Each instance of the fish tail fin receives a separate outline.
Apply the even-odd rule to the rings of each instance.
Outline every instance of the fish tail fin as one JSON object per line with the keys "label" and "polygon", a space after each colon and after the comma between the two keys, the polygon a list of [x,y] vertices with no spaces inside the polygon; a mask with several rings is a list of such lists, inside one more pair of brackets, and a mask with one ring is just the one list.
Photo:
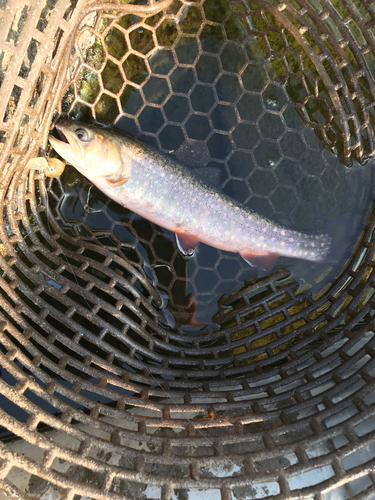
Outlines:
{"label": "fish tail fin", "polygon": [[352,250],[356,240],[356,230],[355,219],[351,214],[345,213],[347,214],[341,214],[335,217],[324,226],[323,230],[325,234],[330,240],[330,247],[326,255],[321,261],[325,263],[340,263],[344,258],[348,257]]}

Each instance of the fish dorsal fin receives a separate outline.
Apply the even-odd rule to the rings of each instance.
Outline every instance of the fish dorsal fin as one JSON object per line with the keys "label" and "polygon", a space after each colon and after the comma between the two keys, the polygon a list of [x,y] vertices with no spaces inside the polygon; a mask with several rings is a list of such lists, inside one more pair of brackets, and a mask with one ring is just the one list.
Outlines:
{"label": "fish dorsal fin", "polygon": [[194,171],[197,175],[201,177],[203,180],[217,188],[219,188],[221,184],[221,172],[219,168],[215,167],[202,167],[198,168],[195,168]]}
{"label": "fish dorsal fin", "polygon": [[249,252],[240,252],[241,257],[253,267],[257,267],[265,271],[269,271],[274,265],[276,261],[279,256],[279,254],[275,252],[260,254]]}
{"label": "fish dorsal fin", "polygon": [[175,232],[177,245],[180,251],[185,255],[191,255],[198,244],[199,240],[196,236],[180,229],[176,229]]}

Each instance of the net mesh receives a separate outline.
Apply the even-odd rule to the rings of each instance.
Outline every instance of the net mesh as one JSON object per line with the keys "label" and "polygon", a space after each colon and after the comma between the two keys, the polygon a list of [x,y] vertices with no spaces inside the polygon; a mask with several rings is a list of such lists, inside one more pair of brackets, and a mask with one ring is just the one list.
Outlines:
{"label": "net mesh", "polygon": [[[321,225],[338,206],[363,208],[364,191],[352,189],[363,178],[370,187],[373,174],[363,163],[372,156],[374,7],[372,1],[273,1],[229,2],[206,0],[143,5],[40,2],[1,4],[0,77],[1,202],[3,209],[0,230],[0,360],[1,488],[3,498],[109,499],[138,498],[184,499],[323,498],[371,498],[374,494],[374,373],[373,291],[375,217],[372,211],[354,253],[338,276],[327,268],[325,285],[313,293],[297,285],[285,270],[243,282],[246,271],[234,258],[218,251],[214,265],[206,262],[203,250],[195,257],[193,278],[189,278],[174,244],[160,230],[123,210],[120,219],[112,201],[98,198],[99,212],[83,206],[90,201],[90,189],[81,178],[79,190],[72,170],[67,169],[64,179],[46,179],[25,169],[27,160],[44,151],[49,126],[56,109],[85,121],[93,121],[127,130],[162,150],[186,158],[194,150],[209,164],[215,163],[223,171],[223,187],[229,195],[237,181],[244,185],[243,201],[249,205],[262,198],[266,214],[307,225],[301,217],[303,193],[315,191],[317,199],[331,193],[334,203],[314,214]],[[215,326],[194,335],[170,329],[162,312],[162,289],[167,295],[178,285],[186,291],[189,282],[194,292],[187,303],[171,305],[182,314],[189,314],[195,296],[218,297],[221,284],[231,282],[236,291],[219,299],[214,317]],[[349,180],[340,185],[341,164],[335,157],[352,166]],[[74,221],[67,198],[82,206],[82,220]],[[249,157],[254,165],[251,175],[237,169]],[[325,151],[314,146],[314,137],[325,144]],[[89,221],[103,217],[100,230]],[[210,283],[202,292],[201,281]],[[285,200],[296,199],[286,207]]]}

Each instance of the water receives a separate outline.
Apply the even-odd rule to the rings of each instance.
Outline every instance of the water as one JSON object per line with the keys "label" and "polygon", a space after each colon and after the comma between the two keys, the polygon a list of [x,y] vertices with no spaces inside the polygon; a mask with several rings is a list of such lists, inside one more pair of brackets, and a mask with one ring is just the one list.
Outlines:
{"label": "water", "polygon": [[[323,144],[321,133],[306,124],[298,107],[305,100],[307,90],[286,68],[280,54],[285,48],[283,38],[276,31],[269,34],[270,45],[275,52],[270,54],[262,36],[249,35],[247,26],[259,31],[264,29],[261,18],[254,13],[245,20],[234,11],[228,18],[228,4],[206,0],[202,8],[185,6],[173,11],[175,18],[156,30],[156,38],[160,46],[145,45],[139,35],[140,26],[130,33],[131,46],[141,54],[147,56],[152,75],[140,54],[126,55],[125,40],[118,26],[130,29],[139,24],[139,18],[124,16],[115,27],[103,21],[104,39],[110,54],[121,62],[102,65],[102,78],[105,88],[118,93],[123,108],[119,110],[115,99],[105,94],[91,107],[99,92],[95,73],[81,72],[78,78],[78,95],[85,102],[72,107],[70,117],[91,123],[94,118],[103,125],[117,120],[116,129],[128,132],[176,159],[187,168],[213,166],[220,169],[222,191],[258,213],[287,227],[302,231],[325,231],[332,221],[341,221],[348,236],[348,252],[364,226],[373,197],[372,161],[362,166],[354,162],[349,169]],[[72,169],[67,169],[61,179],[67,193],[58,207],[68,223],[83,223],[92,229],[111,230],[115,239],[131,247],[143,260],[145,268],[167,298],[168,320],[177,330],[197,333],[208,324],[215,328],[212,318],[216,311],[218,299],[240,289],[244,282],[268,274],[251,267],[238,255],[222,251],[200,243],[193,257],[185,258],[176,251],[173,234],[131,213],[105,197]],[[280,257],[273,271],[288,269],[301,288],[317,296],[327,290],[345,263],[345,258],[336,264],[322,264]],[[327,93],[322,87],[321,100],[311,100],[304,104],[311,123],[322,124],[327,118]],[[103,52],[97,38],[93,37],[94,49],[90,46],[86,63],[97,69],[102,63]],[[291,50],[287,55],[290,72],[298,73],[299,68]],[[303,56],[305,67],[316,73],[312,63]],[[125,83],[118,69],[121,65],[127,79]],[[296,44],[287,34],[288,42],[294,49]],[[193,36],[203,23],[200,35]],[[184,35],[178,36],[177,23]],[[205,24],[205,18],[217,25]],[[153,26],[153,18],[145,24]]]}
{"label": "water", "polygon": [[[173,234],[132,213],[108,199],[81,177],[78,185],[70,180],[72,187],[65,183],[66,193],[58,207],[67,222],[82,223],[95,230],[108,230],[112,228],[113,237],[135,249],[140,254],[145,266],[151,270],[158,281],[159,289],[165,292],[168,298],[167,308],[174,318],[176,327],[185,331],[195,331],[204,325],[198,323],[210,323],[213,315],[217,309],[217,300],[223,295],[227,295],[240,289],[246,280],[267,274],[246,264],[240,256],[219,250],[200,243],[192,258],[185,258],[176,251]],[[281,268],[289,269],[293,278],[299,282],[304,291],[309,289],[313,294],[325,288],[334,279],[343,263],[335,265],[308,262],[303,260],[280,258],[274,270]],[[346,184],[355,185],[353,178],[357,181],[356,193],[366,193],[362,196],[369,202],[371,190],[366,177],[366,169],[358,166],[343,175]],[[363,226],[365,220],[366,209],[355,212]],[[297,225],[292,217],[295,212],[291,212],[290,225],[297,228],[306,229],[303,223]],[[62,179],[63,183],[69,176],[74,177],[75,172],[68,168]],[[262,205],[253,204],[254,210],[262,213]],[[284,223],[290,223],[286,218]]]}

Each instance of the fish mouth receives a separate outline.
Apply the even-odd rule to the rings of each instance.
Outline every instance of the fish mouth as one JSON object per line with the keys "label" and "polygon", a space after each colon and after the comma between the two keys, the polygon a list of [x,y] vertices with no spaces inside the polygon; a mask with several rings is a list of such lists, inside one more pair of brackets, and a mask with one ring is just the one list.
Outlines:
{"label": "fish mouth", "polygon": [[55,126],[51,132],[49,136],[49,139],[52,139],[53,142],[58,143],[55,141],[61,142],[67,144],[69,144],[68,138],[66,136],[63,131],[56,126]]}
{"label": "fish mouth", "polygon": [[61,142],[63,142],[69,144],[69,142],[67,138],[61,129],[59,129],[56,127],[55,127],[59,136]]}
{"label": "fish mouth", "polygon": [[69,141],[63,130],[63,125],[58,123],[56,123],[49,136],[50,139],[54,139],[57,141],[69,144]]}
{"label": "fish mouth", "polygon": [[78,167],[82,158],[82,153],[76,137],[69,129],[69,127],[63,123],[57,123],[49,136],[49,141],[53,148],[64,160],[73,165]]}

